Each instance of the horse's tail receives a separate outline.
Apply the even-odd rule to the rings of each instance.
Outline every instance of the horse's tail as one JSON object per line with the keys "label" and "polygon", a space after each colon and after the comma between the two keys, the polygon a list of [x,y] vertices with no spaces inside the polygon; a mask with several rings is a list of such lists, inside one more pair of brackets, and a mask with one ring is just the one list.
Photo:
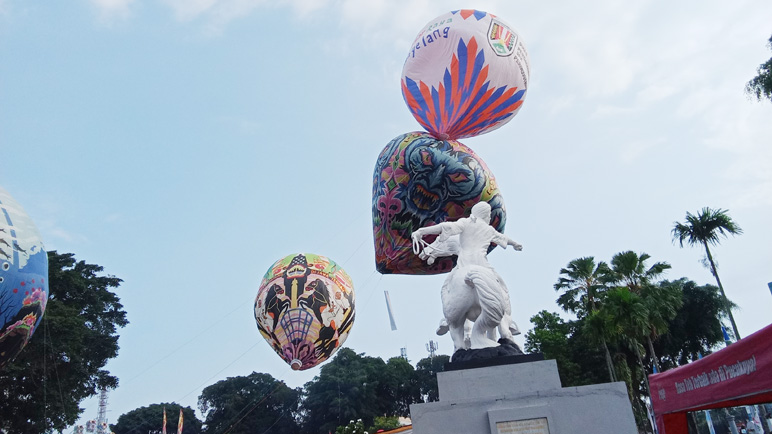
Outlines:
{"label": "horse's tail", "polygon": [[500,287],[500,282],[496,279],[496,275],[488,269],[480,267],[481,268],[474,268],[468,272],[465,277],[466,283],[474,287],[477,293],[481,309],[481,313],[476,321],[482,321],[485,328],[495,328],[500,324],[505,314],[505,310],[508,305],[508,300],[506,300],[503,292]]}

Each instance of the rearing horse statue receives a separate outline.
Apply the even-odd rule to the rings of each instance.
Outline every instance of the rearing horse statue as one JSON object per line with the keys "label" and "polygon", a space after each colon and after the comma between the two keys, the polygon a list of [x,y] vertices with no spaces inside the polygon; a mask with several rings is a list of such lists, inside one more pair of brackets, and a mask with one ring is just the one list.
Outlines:
{"label": "rearing horse statue", "polygon": [[[487,260],[487,250],[492,242],[504,248],[510,245],[517,251],[522,250],[522,246],[494,229],[490,224],[491,206],[486,202],[480,202],[473,206],[470,217],[418,229],[412,235],[415,252],[431,263],[436,256],[444,256],[450,252],[442,250],[444,245],[458,255],[458,261],[444,282],[441,293],[444,314],[454,345],[454,352],[460,349],[476,349],[498,346],[493,337],[497,328],[502,338],[513,341],[510,300],[506,286]],[[464,327],[467,320],[474,322],[471,332],[469,345],[464,341]],[[422,236],[437,233],[437,240],[431,245],[424,243]],[[426,248],[421,252],[422,245]]]}

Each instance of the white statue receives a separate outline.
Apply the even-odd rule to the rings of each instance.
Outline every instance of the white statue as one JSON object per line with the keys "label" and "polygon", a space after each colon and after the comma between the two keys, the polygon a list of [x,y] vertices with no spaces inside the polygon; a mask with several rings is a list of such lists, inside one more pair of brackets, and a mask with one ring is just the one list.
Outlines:
{"label": "white statue", "polygon": [[[497,346],[498,342],[493,339],[497,328],[502,338],[513,342],[513,334],[520,334],[511,317],[511,308],[508,290],[502,279],[487,261],[487,250],[492,242],[506,249],[509,244],[517,251],[522,250],[522,246],[494,229],[490,224],[491,208],[487,202],[478,202],[472,209],[471,217],[452,222],[444,222],[437,225],[418,229],[412,235],[415,253],[431,264],[436,257],[458,254],[458,260],[443,284],[441,295],[445,319],[441,323],[437,334],[442,334],[449,329],[454,345],[454,352],[460,349],[477,349]],[[439,235],[433,244],[423,242],[422,236],[430,234]],[[465,327],[468,321],[474,322],[469,335],[465,340]]]}

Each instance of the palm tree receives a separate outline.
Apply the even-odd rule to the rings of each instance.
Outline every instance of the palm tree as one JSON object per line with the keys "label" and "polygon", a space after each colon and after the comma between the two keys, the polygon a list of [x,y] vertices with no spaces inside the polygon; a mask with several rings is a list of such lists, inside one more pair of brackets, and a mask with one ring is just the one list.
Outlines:
{"label": "palm tree", "polygon": [[650,267],[646,269],[646,261],[652,257],[644,252],[639,255],[632,251],[626,251],[615,254],[612,258],[611,263],[611,269],[615,280],[625,286],[633,293],[640,294],[643,288],[651,284],[653,280],[657,279],[668,269],[673,268],[666,262],[657,262]]}
{"label": "palm tree", "polygon": [[685,223],[675,222],[672,231],[673,241],[678,241],[682,248],[685,241],[690,245],[696,245],[700,244],[704,246],[707,258],[711,269],[726,304],[725,309],[732,325],[735,338],[739,340],[741,338],[738,329],[731,311],[730,304],[718,275],[716,266],[708,245],[718,245],[721,236],[736,235],[742,234],[742,229],[731,219],[726,210],[704,207],[696,217],[687,211]]}
{"label": "palm tree", "polygon": [[640,313],[646,317],[646,328],[648,332],[641,335],[647,342],[653,365],[659,371],[660,369],[652,341],[666,330],[668,320],[674,316],[681,302],[681,293],[673,293],[664,289],[659,290],[653,285],[653,281],[662,275],[667,270],[672,266],[666,262],[657,262],[647,268],[646,261],[652,257],[645,253],[638,254],[632,251],[619,252],[612,257],[611,264],[612,274],[616,282],[623,285],[629,292],[637,297],[644,309]]}
{"label": "palm tree", "polygon": [[632,403],[637,407],[640,414],[645,414],[646,410],[641,407],[639,398],[638,387],[634,387],[633,382],[642,381],[645,386],[646,394],[650,397],[651,393],[645,368],[641,354],[642,350],[641,340],[648,336],[650,326],[649,319],[650,315],[649,308],[641,295],[631,290],[626,286],[619,286],[608,291],[604,305],[598,313],[608,318],[608,323],[611,335],[616,337],[617,341],[630,349],[637,359],[641,378],[637,377],[632,369],[628,389],[631,393],[630,398]]}
{"label": "palm tree", "polygon": [[646,308],[648,332],[646,336],[649,351],[652,357],[653,365],[657,372],[662,372],[659,364],[659,360],[656,354],[653,343],[660,335],[667,333],[669,322],[674,319],[679,310],[683,304],[683,293],[679,285],[665,282],[665,284],[653,285],[646,285],[639,294]]}
{"label": "palm tree", "polygon": [[[594,257],[583,257],[571,261],[566,267],[561,269],[559,280],[554,286],[556,291],[563,291],[557,301],[564,311],[574,313],[580,318],[590,317],[599,307],[599,302],[608,287],[610,272],[608,265],[604,262],[595,263]],[[592,336],[599,340],[603,347],[611,381],[617,381],[614,373],[613,364],[604,334],[600,331],[602,327],[590,330]]]}

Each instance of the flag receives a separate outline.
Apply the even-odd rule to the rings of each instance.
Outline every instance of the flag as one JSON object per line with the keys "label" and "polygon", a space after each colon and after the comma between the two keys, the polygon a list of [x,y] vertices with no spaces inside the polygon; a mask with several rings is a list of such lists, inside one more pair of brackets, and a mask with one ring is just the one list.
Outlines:
{"label": "flag", "polygon": [[392,331],[398,330],[397,329],[397,328],[394,318],[391,304],[389,294],[387,290],[384,290],[388,314]]}
{"label": "flag", "polygon": [[165,434],[166,434],[166,428],[167,420],[165,408],[163,410],[163,422],[162,433]]}
{"label": "flag", "polygon": [[180,408],[179,418],[178,423],[178,427],[177,434],[182,434],[183,428],[183,415],[182,408]]}

